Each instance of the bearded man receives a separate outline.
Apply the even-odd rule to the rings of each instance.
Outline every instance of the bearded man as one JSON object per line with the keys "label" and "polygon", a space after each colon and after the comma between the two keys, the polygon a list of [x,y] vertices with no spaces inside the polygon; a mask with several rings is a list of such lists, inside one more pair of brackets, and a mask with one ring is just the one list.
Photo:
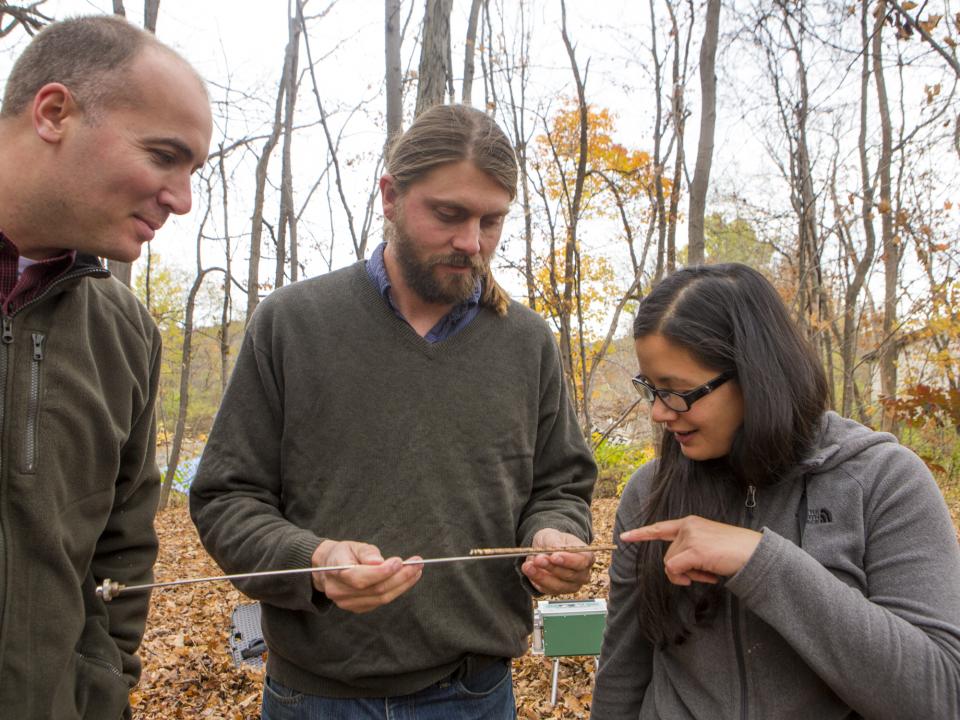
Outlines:
{"label": "bearded man", "polygon": [[368,261],[278,290],[262,302],[253,316],[190,494],[191,513],[207,549],[228,573],[338,565],[362,565],[348,570],[245,580],[237,586],[262,602],[262,623],[269,651],[263,718],[515,718],[509,659],[523,654],[531,627],[531,594],[575,592],[589,577],[590,553],[553,552],[524,559],[444,564],[425,569],[417,559],[464,555],[469,548],[520,545],[545,549],[583,544],[591,539],[589,503],[596,472],[566,393],[558,349],[546,323],[530,310],[510,300],[494,280],[489,267],[516,189],[517,165],[510,142],[491,117],[465,106],[437,106],[423,113],[394,144],[380,187],[388,238]]}

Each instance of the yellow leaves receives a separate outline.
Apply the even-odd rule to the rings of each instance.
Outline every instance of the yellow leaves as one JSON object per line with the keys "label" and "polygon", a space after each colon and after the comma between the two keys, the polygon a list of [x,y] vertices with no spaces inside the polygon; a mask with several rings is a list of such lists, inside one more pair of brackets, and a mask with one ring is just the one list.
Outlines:
{"label": "yellow leaves", "polygon": [[924,90],[926,95],[927,105],[932,104],[934,100],[941,92],[942,88],[941,83],[937,83],[934,85],[924,85]]}
{"label": "yellow leaves", "polygon": [[909,1],[903,3],[901,7],[906,11],[914,10],[917,7],[917,3]]}
{"label": "yellow leaves", "polygon": [[[649,153],[625,147],[613,139],[615,132],[615,116],[609,109],[588,106],[586,115],[587,131],[587,158],[583,192],[582,215],[611,212],[615,209],[615,197],[610,189],[613,184],[623,202],[646,196],[654,181],[654,170]],[[551,198],[572,197],[580,152],[580,109],[577,101],[570,99],[552,118],[548,131],[536,138],[534,165],[545,172],[547,192]]]}
{"label": "yellow leaves", "polygon": [[[616,297],[619,291],[614,270],[608,259],[602,256],[581,254],[580,267],[580,304],[585,320],[598,319],[607,312],[609,298]],[[541,313],[551,317],[558,317],[571,314],[577,309],[573,306],[576,302],[575,292],[569,302],[563,297],[563,288],[568,282],[566,275],[563,249],[558,249],[551,260],[549,256],[538,260],[535,265],[534,282],[541,300]],[[570,277],[569,281],[573,282],[576,278]]]}
{"label": "yellow leaves", "polygon": [[952,48],[956,48],[957,46],[957,42],[953,40],[950,36],[945,36],[943,40],[945,44]]}
{"label": "yellow leaves", "polygon": [[881,198],[876,207],[881,214],[884,214],[890,212],[891,206],[889,199],[885,198]]}

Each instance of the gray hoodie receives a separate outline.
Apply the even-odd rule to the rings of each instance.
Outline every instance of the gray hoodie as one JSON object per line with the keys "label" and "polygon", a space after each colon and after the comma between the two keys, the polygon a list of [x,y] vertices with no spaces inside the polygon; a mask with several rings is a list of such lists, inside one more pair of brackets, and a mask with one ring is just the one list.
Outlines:
{"label": "gray hoodie", "polygon": [[[684,644],[657,650],[639,635],[636,601],[635,546],[618,542],[610,572],[609,612],[595,688],[592,716],[595,720],[668,718],[815,719],[853,718],[960,719],[960,547],[942,495],[922,461],[888,434],[875,432],[831,412],[825,415],[818,445],[793,478],[758,490],[752,513],[744,510],[743,524],[762,530],[762,539],[748,563],[726,582],[723,605],[710,627],[696,628]],[[640,524],[640,513],[656,467],[650,462],[635,473],[624,491],[613,537]],[[807,517],[801,542],[798,510]]]}

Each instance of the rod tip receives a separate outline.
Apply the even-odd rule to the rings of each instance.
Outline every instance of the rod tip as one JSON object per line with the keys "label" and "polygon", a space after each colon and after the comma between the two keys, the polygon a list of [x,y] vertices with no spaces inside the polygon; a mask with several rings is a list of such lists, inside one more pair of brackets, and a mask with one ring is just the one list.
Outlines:
{"label": "rod tip", "polygon": [[113,581],[109,578],[105,578],[100,586],[97,587],[96,591],[97,597],[101,598],[105,603],[110,601],[119,594],[123,586],[118,581]]}

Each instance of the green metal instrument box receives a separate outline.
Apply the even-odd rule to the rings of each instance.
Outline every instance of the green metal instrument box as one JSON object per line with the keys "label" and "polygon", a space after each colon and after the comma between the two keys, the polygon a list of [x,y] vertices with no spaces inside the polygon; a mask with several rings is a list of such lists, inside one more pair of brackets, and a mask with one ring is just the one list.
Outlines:
{"label": "green metal instrument box", "polygon": [[597,599],[570,601],[539,601],[534,613],[534,627],[532,652],[550,657],[587,655],[599,655],[601,646],[607,611],[605,599]]}

